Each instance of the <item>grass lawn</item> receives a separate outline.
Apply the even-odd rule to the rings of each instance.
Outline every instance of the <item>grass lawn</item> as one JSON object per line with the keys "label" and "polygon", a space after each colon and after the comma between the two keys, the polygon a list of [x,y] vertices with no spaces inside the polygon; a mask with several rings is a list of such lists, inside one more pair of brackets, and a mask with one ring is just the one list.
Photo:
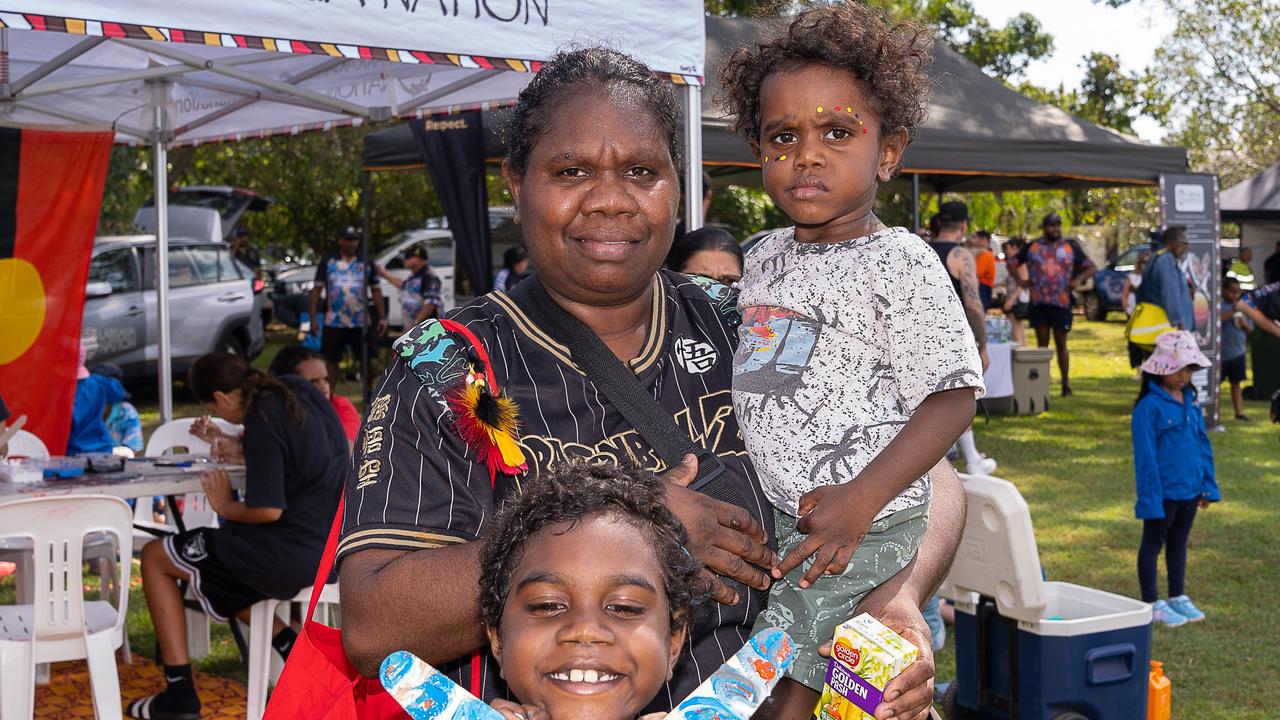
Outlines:
{"label": "grass lawn", "polygon": [[[1271,718],[1280,715],[1280,648],[1276,648],[1270,616],[1280,578],[1274,540],[1280,520],[1280,428],[1267,423],[1265,403],[1253,402],[1245,409],[1253,423],[1227,421],[1228,433],[1212,433],[1223,502],[1201,512],[1193,531],[1188,573],[1188,590],[1208,616],[1206,622],[1175,629],[1155,628],[1153,657],[1163,662],[1174,684],[1174,718]],[[997,474],[1015,483],[1026,497],[1035,523],[1041,559],[1049,578],[1082,584],[1137,598],[1135,560],[1142,524],[1133,518],[1134,486],[1128,417],[1138,385],[1128,366],[1120,323],[1091,323],[1080,319],[1072,336],[1074,398],[1054,397],[1051,411],[1037,417],[997,418],[977,424],[978,447],[1001,462]],[[234,644],[225,626],[214,626],[214,655],[196,662],[198,669],[245,680]],[[135,585],[129,613],[130,636],[136,653],[153,653],[154,641],[140,587]],[[950,678],[955,672],[951,640],[939,657],[939,678]],[[199,414],[202,410],[179,391],[175,416]],[[12,577],[0,581],[0,602],[12,602]],[[264,365],[287,338],[276,337],[257,364]],[[358,384],[348,381],[340,389],[358,402]],[[158,420],[154,405],[139,407],[152,426]]]}
{"label": "grass lawn", "polygon": [[[989,423],[979,422],[976,429],[978,447],[1001,463],[996,474],[1015,483],[1027,500],[1034,520],[1041,561],[1049,578],[1086,585],[1137,598],[1136,555],[1142,524],[1132,516],[1135,497],[1129,419],[1138,384],[1128,364],[1120,322],[1094,323],[1079,318],[1071,337],[1073,398],[1057,398],[1057,363],[1052,369],[1055,391],[1050,411],[1037,417],[993,417]],[[1226,421],[1227,433],[1210,433],[1223,501],[1198,514],[1191,538],[1187,591],[1207,614],[1206,622],[1174,629],[1155,627],[1152,658],[1163,661],[1173,684],[1174,718],[1272,718],[1280,716],[1280,657],[1270,620],[1280,579],[1275,541],[1280,513],[1280,428],[1268,423],[1266,403],[1252,401],[1244,410],[1253,422]],[[953,675],[954,657],[950,644],[939,659],[941,679]],[[1163,560],[1159,583],[1164,594]]]}

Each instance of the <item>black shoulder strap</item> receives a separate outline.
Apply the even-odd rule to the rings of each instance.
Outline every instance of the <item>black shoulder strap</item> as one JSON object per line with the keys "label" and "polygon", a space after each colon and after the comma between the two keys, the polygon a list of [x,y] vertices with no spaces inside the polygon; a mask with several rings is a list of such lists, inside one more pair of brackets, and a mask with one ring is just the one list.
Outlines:
{"label": "black shoulder strap", "polygon": [[574,363],[583,370],[609,401],[636,430],[668,466],[678,465],[685,455],[692,453],[698,457],[697,477],[689,487],[696,490],[704,488],[724,472],[724,464],[715,454],[696,445],[675,423],[673,419],[649,393],[639,381],[633,371],[620,361],[593,331],[558,305],[534,275],[522,281],[508,293],[531,320],[569,348]]}

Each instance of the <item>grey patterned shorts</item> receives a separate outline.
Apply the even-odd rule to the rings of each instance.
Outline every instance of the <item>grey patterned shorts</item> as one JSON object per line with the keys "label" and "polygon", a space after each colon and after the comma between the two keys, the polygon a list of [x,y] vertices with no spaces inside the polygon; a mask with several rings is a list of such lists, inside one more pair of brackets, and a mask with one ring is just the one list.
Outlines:
{"label": "grey patterned shorts", "polygon": [[[829,660],[818,654],[818,646],[831,641],[836,627],[852,617],[855,607],[872,589],[889,579],[907,565],[916,553],[928,523],[928,504],[895,512],[873,523],[863,541],[855,551],[845,572],[838,576],[824,574],[807,589],[801,589],[799,583],[809,563],[807,562],[773,583],[767,607],[757,618],[752,634],[768,627],[778,627],[790,633],[797,650],[796,658],[787,676],[821,693]],[[774,508],[774,515],[779,548],[779,556],[783,556],[806,537],[796,529],[798,519]]]}

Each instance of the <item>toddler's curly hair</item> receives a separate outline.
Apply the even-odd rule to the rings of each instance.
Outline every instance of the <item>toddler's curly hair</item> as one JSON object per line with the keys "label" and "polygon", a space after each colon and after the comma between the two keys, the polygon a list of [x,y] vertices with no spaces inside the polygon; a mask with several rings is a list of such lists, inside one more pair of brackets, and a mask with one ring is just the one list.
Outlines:
{"label": "toddler's curly hair", "polygon": [[817,63],[850,72],[863,84],[868,107],[879,116],[882,137],[904,130],[910,139],[926,116],[931,81],[926,71],[931,61],[932,33],[925,27],[913,22],[888,23],[881,12],[853,0],[812,7],[797,14],[786,27],[777,26],[752,46],[735,49],[718,70],[723,92],[719,100],[734,119],[734,130],[750,141],[758,141],[760,129],[761,87],[768,74]]}
{"label": "toddler's curly hair", "polygon": [[661,567],[673,633],[691,622],[694,609],[702,603],[706,595],[698,577],[701,567],[685,549],[689,539],[683,524],[666,506],[664,482],[651,472],[628,465],[620,466],[605,462],[576,459],[559,466],[550,474],[526,480],[521,490],[508,499],[495,518],[481,554],[481,609],[483,621],[491,627],[499,628],[514,572],[530,539],[545,528],[562,523],[573,525],[594,515],[607,517],[634,526],[639,542],[653,550]]}

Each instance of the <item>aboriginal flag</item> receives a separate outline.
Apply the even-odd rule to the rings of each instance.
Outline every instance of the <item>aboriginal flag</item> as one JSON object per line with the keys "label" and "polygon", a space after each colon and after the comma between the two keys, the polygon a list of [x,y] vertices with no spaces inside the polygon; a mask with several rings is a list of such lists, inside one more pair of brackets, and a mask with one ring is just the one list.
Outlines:
{"label": "aboriginal flag", "polygon": [[113,137],[111,132],[64,132],[0,127],[0,392],[14,416],[28,415],[26,429],[40,437],[54,455],[64,452],[72,417],[85,287]]}

